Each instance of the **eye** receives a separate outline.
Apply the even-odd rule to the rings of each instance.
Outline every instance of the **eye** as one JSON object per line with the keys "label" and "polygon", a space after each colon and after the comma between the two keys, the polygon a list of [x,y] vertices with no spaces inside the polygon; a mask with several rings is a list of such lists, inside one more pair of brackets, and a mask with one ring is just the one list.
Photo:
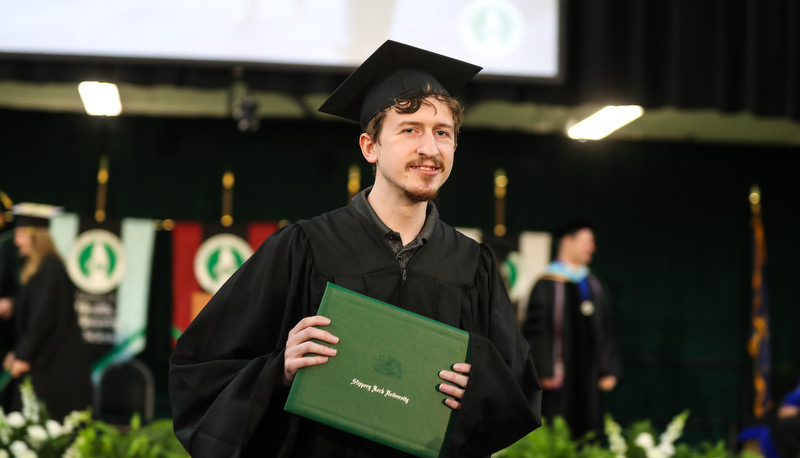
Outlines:
{"label": "eye", "polygon": [[451,135],[450,131],[446,130],[439,130],[435,133],[439,136],[446,137],[450,137]]}

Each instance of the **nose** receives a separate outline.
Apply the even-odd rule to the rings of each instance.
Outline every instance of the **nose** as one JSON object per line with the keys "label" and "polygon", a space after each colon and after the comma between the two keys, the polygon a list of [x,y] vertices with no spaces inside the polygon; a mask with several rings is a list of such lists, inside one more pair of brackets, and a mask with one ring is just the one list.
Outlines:
{"label": "nose", "polygon": [[432,157],[439,156],[439,150],[436,141],[434,132],[425,132],[421,137],[418,145],[417,152],[422,155]]}

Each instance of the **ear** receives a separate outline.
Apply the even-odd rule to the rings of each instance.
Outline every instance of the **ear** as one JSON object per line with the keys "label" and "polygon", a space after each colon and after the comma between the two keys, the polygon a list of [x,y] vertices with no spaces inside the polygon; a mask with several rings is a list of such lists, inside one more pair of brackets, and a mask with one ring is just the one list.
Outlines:
{"label": "ear", "polygon": [[359,139],[359,144],[363,155],[368,162],[373,164],[377,162],[378,158],[376,150],[377,144],[370,135],[366,133],[362,133]]}

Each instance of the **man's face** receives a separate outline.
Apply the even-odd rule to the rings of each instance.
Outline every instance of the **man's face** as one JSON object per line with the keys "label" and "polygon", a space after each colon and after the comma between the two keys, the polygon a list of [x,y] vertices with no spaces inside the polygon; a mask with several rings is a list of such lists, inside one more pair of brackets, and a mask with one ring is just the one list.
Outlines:
{"label": "man's face", "polygon": [[568,254],[572,263],[580,265],[587,265],[591,262],[593,254],[595,250],[595,243],[593,231],[587,228],[578,230],[574,235],[565,237],[565,241],[567,242]]}
{"label": "man's face", "polygon": [[417,112],[403,114],[391,109],[387,112],[377,142],[362,133],[362,151],[368,162],[376,164],[376,177],[374,190],[387,191],[412,202],[425,202],[433,199],[449,176],[452,167],[455,148],[455,134],[451,110],[445,104],[429,96]]}

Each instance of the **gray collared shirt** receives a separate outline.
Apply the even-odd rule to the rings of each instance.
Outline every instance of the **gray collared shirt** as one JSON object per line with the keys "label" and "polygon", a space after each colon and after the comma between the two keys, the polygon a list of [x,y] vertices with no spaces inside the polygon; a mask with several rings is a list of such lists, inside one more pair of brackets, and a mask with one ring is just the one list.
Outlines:
{"label": "gray collared shirt", "polygon": [[434,203],[430,201],[427,206],[425,222],[419,234],[410,242],[407,245],[403,246],[401,235],[384,224],[366,199],[372,187],[368,187],[353,197],[352,204],[360,213],[375,223],[382,233],[387,244],[398,261],[401,269],[405,269],[408,263],[415,253],[420,248],[425,244],[432,233],[439,218],[438,211]]}

